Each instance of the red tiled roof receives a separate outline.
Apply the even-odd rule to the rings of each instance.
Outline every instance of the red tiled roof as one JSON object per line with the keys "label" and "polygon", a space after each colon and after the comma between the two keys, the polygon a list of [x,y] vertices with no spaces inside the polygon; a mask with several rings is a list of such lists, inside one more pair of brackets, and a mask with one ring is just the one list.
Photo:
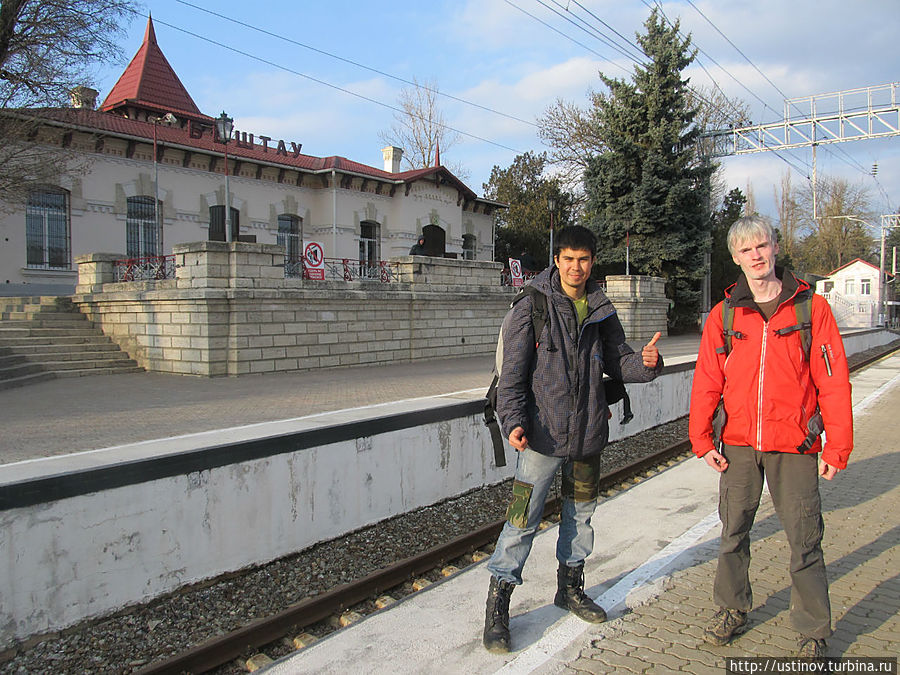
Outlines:
{"label": "red tiled roof", "polygon": [[[65,126],[74,126],[93,133],[106,133],[149,141],[153,139],[154,123],[122,116],[121,109],[127,107],[138,108],[155,116],[170,112],[180,119],[180,124],[171,126],[161,124],[156,127],[158,143],[216,154],[224,154],[225,146],[214,138],[214,118],[201,113],[158,46],[151,17],[147,25],[142,45],[98,110],[85,109],[49,108],[27,111],[29,115],[37,115]],[[436,153],[436,166],[398,173],[389,172],[337,156],[321,158],[293,152],[291,147],[286,148],[287,152],[279,152],[278,142],[265,144],[245,142],[234,139],[228,144],[227,151],[232,158],[263,162],[309,172],[327,172],[331,170],[365,176],[397,184],[427,179],[442,181],[454,186],[469,200],[496,203],[481,198],[448,170],[438,164],[440,156]]]}
{"label": "red tiled roof", "polygon": [[159,112],[171,112],[177,116],[211,119],[202,114],[158,46],[151,16],[148,20],[143,43],[100,107],[100,110],[108,112],[125,105],[130,105],[153,109]]}
{"label": "red tiled roof", "polygon": [[876,272],[879,271],[879,267],[861,258],[855,258],[855,259],[831,271],[828,275],[829,277],[846,268],[856,263],[856,262],[860,262],[874,269]]}
{"label": "red tiled roof", "polygon": [[[266,146],[254,142],[253,146],[232,140],[227,147],[229,157],[283,166],[290,169],[312,172],[335,171],[360,175],[393,183],[409,183],[417,180],[440,179],[458,189],[470,200],[494,202],[480,198],[451,172],[442,166],[392,173],[338,156],[321,158],[300,153],[295,157],[288,143],[286,154],[277,152],[277,143],[269,142]],[[116,114],[83,108],[47,108],[28,110],[28,114],[35,115],[86,131],[97,133],[106,133],[141,139],[147,142],[152,142],[154,127],[152,122],[130,119]],[[211,117],[206,124],[193,124],[194,134],[190,130],[190,123],[185,127],[160,124],[157,128],[157,140],[159,144],[177,146],[203,152],[224,154],[224,145],[215,139]]]}

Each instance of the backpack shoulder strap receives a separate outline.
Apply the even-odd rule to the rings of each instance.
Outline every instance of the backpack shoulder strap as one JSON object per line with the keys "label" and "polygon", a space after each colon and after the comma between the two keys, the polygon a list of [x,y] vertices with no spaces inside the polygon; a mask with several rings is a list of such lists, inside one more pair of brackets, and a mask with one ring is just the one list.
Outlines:
{"label": "backpack shoulder strap", "polygon": [[531,298],[532,302],[532,322],[534,330],[535,342],[538,344],[544,328],[548,322],[549,316],[548,303],[547,296],[541,291],[532,285],[528,284],[520,289],[511,302],[510,307],[512,307],[519,301],[527,296]]}
{"label": "backpack shoulder strap", "polygon": [[[496,466],[501,467],[506,465],[502,435],[496,415],[497,390],[502,359],[502,330],[498,338],[497,357],[495,363],[495,372],[486,396],[483,415],[485,424],[490,431]],[[510,304],[510,308],[525,297],[532,297],[532,319],[536,344],[539,340],[544,328],[548,321],[548,304],[546,294],[529,284],[522,287],[513,298]]]}
{"label": "backpack shoulder strap", "polygon": [[730,298],[726,297],[721,304],[722,310],[722,333],[724,340],[724,345],[716,350],[717,353],[724,353],[727,357],[730,353],[732,349],[732,338],[745,339],[743,332],[733,330],[735,309],[731,302]]}
{"label": "backpack shoulder strap", "polygon": [[806,361],[810,360],[812,337],[811,307],[813,296],[812,292],[806,292],[803,298],[795,300],[794,306],[795,312],[795,318],[801,329],[800,337]]}
{"label": "backpack shoulder strap", "polygon": [[775,331],[775,333],[782,336],[796,331],[800,331],[800,337],[805,359],[808,363],[810,356],[812,337],[811,306],[812,305],[813,293],[808,290],[799,292],[793,302],[796,324]]}

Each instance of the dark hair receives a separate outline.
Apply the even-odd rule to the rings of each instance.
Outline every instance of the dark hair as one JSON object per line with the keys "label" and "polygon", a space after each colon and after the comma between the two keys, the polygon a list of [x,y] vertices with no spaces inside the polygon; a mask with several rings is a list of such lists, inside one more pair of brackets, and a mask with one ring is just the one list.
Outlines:
{"label": "dark hair", "polygon": [[596,257],[597,240],[593,232],[582,226],[575,225],[562,228],[555,236],[554,247],[554,258],[559,256],[562,249],[583,250],[589,251],[592,257]]}

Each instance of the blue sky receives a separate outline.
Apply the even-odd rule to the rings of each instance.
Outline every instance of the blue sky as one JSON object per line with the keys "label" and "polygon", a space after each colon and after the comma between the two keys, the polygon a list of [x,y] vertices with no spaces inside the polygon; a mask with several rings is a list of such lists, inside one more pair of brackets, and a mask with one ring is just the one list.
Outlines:
{"label": "blue sky", "polygon": [[[240,130],[303,144],[303,153],[319,156],[338,155],[381,168],[381,132],[390,129],[401,83],[391,77],[435,81],[443,92],[531,123],[558,98],[585,105],[589,90],[601,88],[597,73],[630,78],[633,62],[550,10],[576,21],[580,17],[610,34],[598,18],[632,41],[648,15],[650,0],[467,0],[412,3],[265,1],[251,3],[228,0],[147,0],[141,11],[152,12],[159,44],[200,109],[213,116],[226,109]],[[687,71],[694,85],[711,86],[710,74],[728,95],[742,97],[751,107],[754,123],[779,121],[785,99],[900,82],[896,38],[900,31],[900,4],[895,0],[790,0],[681,0],[661,3],[666,15],[691,34],[705,71],[695,64]],[[441,158],[444,164],[458,162],[469,171],[468,184],[480,195],[494,165],[506,168],[520,152],[544,150],[535,126],[448,99],[440,100],[447,123],[468,135]],[[900,136],[878,141],[856,141],[818,150],[818,175],[837,175],[868,186],[876,213],[887,213],[900,207]],[[785,171],[791,171],[793,185],[805,184],[812,168],[809,149],[784,154],[799,171],[770,153],[723,159],[728,187],[753,188],[759,211],[775,217],[773,192]],[[128,61],[140,45],[147,18],[138,18],[128,27],[123,46]],[[125,63],[98,73],[101,101],[123,70]],[[297,43],[365,65],[381,74],[332,58]],[[268,33],[236,24],[209,12],[223,15]],[[866,174],[878,162],[877,182]]]}

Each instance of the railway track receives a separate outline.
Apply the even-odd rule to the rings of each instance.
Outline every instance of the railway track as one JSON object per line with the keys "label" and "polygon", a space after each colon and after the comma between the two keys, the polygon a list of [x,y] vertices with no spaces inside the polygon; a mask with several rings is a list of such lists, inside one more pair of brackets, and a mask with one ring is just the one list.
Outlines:
{"label": "railway track", "polygon": [[[487,554],[478,551],[495,543],[504,521],[497,520],[469,533],[352,582],[298,603],[273,616],[261,619],[232,632],[217,637],[165,660],[140,669],[137,675],[177,675],[181,673],[206,673],[239,659],[250,664],[247,670],[270,660],[254,652],[269,645],[286,641],[302,647],[309,643],[309,636],[304,636],[303,627],[332,618],[335,624],[348,623],[362,614],[358,611],[349,618],[344,610],[364,603],[377,610],[376,599],[429,572],[446,570],[448,563],[462,560],[474,552],[472,563],[480,561]],[[683,440],[642,459],[633,462],[601,477],[601,493],[608,495],[629,487],[678,461],[690,452],[690,442]],[[560,505],[558,498],[552,498],[545,507],[544,518],[547,523],[558,515]],[[458,569],[454,564],[449,571],[454,572]]]}
{"label": "railway track", "polygon": [[[458,567],[476,563],[488,555],[482,550],[495,542],[504,521],[497,520],[443,544],[349,583],[295,604],[272,616],[255,621],[237,630],[219,636],[171,657],[138,670],[139,675],[155,675],[189,673],[224,672],[223,666],[235,671],[238,662],[244,670],[253,670],[272,661],[262,650],[280,657],[289,649],[303,648],[316,639],[303,631],[306,627],[328,620],[336,628],[350,623],[396,599],[400,594],[408,594],[411,579],[413,592],[430,583],[423,575],[446,576],[458,571]],[[601,492],[605,497],[627,488],[661,471],[687,456],[690,451],[689,441],[685,439],[606,474],[601,479]],[[885,356],[885,352],[868,354],[851,363],[851,372],[865,367]],[[558,497],[547,501],[544,518],[549,522],[557,516],[559,509]]]}

